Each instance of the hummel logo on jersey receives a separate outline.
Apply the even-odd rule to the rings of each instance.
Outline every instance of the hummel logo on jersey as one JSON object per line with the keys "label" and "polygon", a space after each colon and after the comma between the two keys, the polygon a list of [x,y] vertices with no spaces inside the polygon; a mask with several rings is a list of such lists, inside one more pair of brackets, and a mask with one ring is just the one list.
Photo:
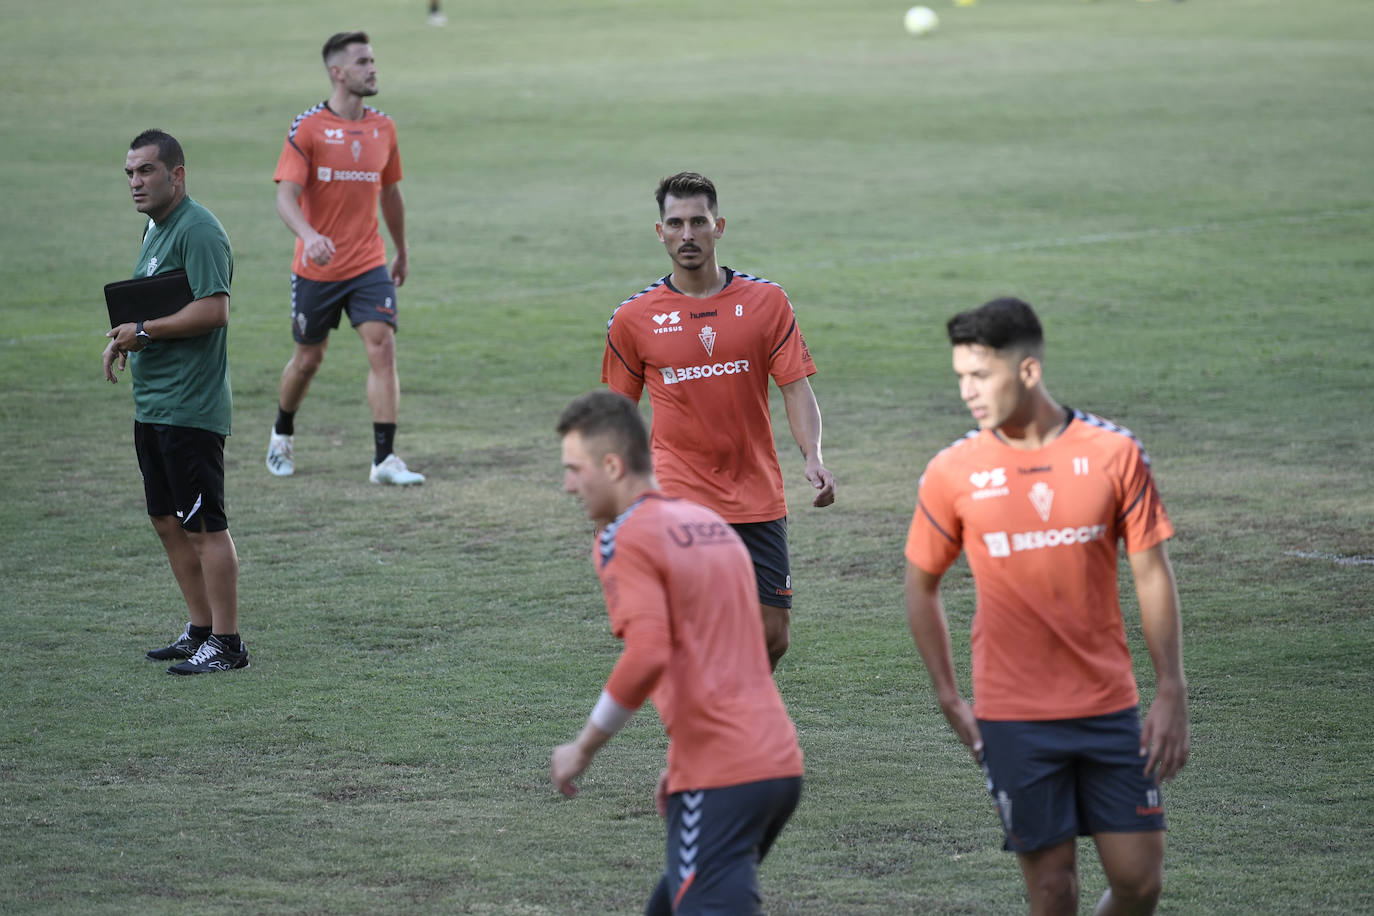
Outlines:
{"label": "hummel logo on jersey", "polygon": [[1029,493],[1029,498],[1042,521],[1048,522],[1050,515],[1054,494],[1053,490],[1042,480],[1033,485]]}
{"label": "hummel logo on jersey", "polygon": [[708,325],[702,327],[699,337],[709,356],[713,355],[713,349],[716,338],[716,332]]}
{"label": "hummel logo on jersey", "polygon": [[976,500],[1008,495],[1009,491],[1005,468],[998,467],[987,471],[980,471],[972,473],[969,478],[970,482],[977,488],[971,497]]}

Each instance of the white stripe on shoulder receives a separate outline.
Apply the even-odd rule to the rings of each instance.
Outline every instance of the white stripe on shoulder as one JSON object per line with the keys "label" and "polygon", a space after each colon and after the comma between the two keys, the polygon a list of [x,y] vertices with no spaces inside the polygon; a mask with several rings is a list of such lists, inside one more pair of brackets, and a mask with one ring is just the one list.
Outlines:
{"label": "white stripe on shoulder", "polygon": [[613,312],[612,316],[608,319],[607,324],[608,331],[620,309],[641,297],[663,286],[667,281],[668,277],[664,276],[620,303]]}
{"label": "white stripe on shoulder", "polygon": [[760,283],[773,286],[781,289],[781,286],[775,282],[764,278],[749,274],[735,269],[734,276],[746,281]]}
{"label": "white stripe on shoulder", "polygon": [[325,109],[326,103],[322,101],[301,113],[294,118],[288,132],[288,138],[293,138],[302,122],[313,115]]}
{"label": "white stripe on shoulder", "polygon": [[1096,415],[1077,409],[1073,409],[1073,418],[1094,427],[1126,437],[1136,446],[1146,467],[1150,467],[1150,459],[1140,440],[1128,429]]}

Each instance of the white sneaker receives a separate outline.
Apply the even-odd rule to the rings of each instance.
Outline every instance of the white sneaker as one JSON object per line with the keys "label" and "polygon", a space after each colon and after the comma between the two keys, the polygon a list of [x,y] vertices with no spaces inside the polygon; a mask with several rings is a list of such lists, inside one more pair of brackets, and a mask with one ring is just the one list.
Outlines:
{"label": "white sneaker", "polygon": [[372,465],[369,478],[372,483],[387,484],[402,486],[416,485],[423,483],[425,479],[423,475],[409,470],[401,459],[393,453],[387,456],[382,462]]}
{"label": "white sneaker", "polygon": [[442,26],[446,25],[448,21],[446,16],[443,12],[436,11],[428,15],[428,23],[433,26]]}
{"label": "white sneaker", "polygon": [[274,426],[271,431],[266,459],[266,466],[270,473],[277,476],[291,476],[294,471],[293,448],[293,436],[276,434]]}

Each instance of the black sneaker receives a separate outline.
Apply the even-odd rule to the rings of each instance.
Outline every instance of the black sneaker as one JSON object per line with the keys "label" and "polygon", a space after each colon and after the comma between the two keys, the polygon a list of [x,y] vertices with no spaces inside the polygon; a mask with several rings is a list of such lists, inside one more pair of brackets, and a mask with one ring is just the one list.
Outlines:
{"label": "black sneaker", "polygon": [[230,650],[212,634],[188,660],[167,669],[169,674],[188,675],[217,672],[249,667],[249,660],[246,645],[242,643],[239,651],[235,652]]}
{"label": "black sneaker", "polygon": [[177,659],[191,659],[201,647],[204,640],[193,637],[190,632],[190,625],[188,624],[186,631],[167,647],[148,651],[145,656],[151,660],[159,661]]}

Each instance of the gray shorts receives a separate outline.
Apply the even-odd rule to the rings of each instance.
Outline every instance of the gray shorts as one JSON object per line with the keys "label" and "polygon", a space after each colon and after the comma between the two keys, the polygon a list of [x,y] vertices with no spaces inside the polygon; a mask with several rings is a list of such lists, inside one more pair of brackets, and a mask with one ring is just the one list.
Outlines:
{"label": "gray shorts", "polygon": [[386,266],[380,266],[353,278],[341,281],[315,281],[292,274],[292,334],[297,344],[316,344],[325,341],[331,330],[339,326],[342,315],[346,310],[353,328],[366,321],[381,321],[397,329],[397,303],[396,290]]}

